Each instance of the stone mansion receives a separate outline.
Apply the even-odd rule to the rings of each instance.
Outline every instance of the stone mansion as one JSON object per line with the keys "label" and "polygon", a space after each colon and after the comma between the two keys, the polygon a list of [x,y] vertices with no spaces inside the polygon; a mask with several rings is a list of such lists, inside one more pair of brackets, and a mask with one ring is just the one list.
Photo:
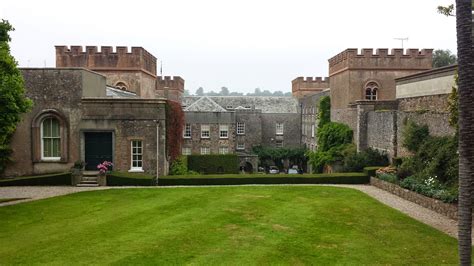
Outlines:
{"label": "stone mansion", "polygon": [[316,149],[317,102],[321,96],[331,95],[331,120],[348,124],[354,131],[354,139],[359,151],[371,147],[385,151],[392,157],[403,154],[403,148],[399,146],[400,133],[407,119],[427,122],[435,135],[451,134],[452,130],[447,126],[446,99],[452,85],[454,67],[431,69],[432,50],[377,49],[374,54],[373,49],[348,49],[329,59],[329,78],[297,78],[292,81],[292,97],[212,96],[184,96],[184,79],[180,77],[158,76],[156,57],[140,47],[108,47],[56,46],[56,68],[22,68],[27,96],[34,101],[33,110],[24,116],[12,140],[12,163],[6,169],[5,176],[30,175],[66,171],[77,161],[86,161],[86,169],[92,169],[103,160],[113,161],[115,170],[167,175],[169,166],[166,145],[166,101],[176,101],[181,103],[185,116],[183,135],[182,154],[238,154],[242,167],[251,172],[258,168],[258,158],[252,154],[252,147],[260,146]]}

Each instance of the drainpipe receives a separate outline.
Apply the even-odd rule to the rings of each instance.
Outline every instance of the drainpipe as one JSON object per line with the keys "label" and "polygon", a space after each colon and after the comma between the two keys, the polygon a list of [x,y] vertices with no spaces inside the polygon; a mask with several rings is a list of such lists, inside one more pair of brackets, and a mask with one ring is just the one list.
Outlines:
{"label": "drainpipe", "polygon": [[159,120],[155,120],[156,122],[156,185],[158,185],[159,175],[159,127],[160,123]]}
{"label": "drainpipe", "polygon": [[303,104],[304,103],[300,102],[300,131],[299,129],[300,135],[300,147],[302,147],[303,131],[302,133],[303,125]]}

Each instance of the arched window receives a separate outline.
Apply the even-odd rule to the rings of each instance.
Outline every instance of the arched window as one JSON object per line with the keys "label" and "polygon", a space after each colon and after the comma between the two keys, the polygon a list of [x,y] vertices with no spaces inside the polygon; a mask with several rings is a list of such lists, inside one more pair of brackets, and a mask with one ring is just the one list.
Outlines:
{"label": "arched window", "polygon": [[374,101],[377,100],[378,94],[378,87],[379,87],[377,83],[373,82],[369,82],[365,87],[365,99],[368,100]]}
{"label": "arched window", "polygon": [[42,121],[41,126],[41,158],[48,160],[48,159],[53,160],[60,160],[61,156],[61,148],[60,125],[59,120],[53,117],[47,117]]}
{"label": "arched window", "polygon": [[123,90],[127,90],[127,85],[123,82],[117,82],[115,86],[119,89]]}
{"label": "arched window", "polygon": [[66,117],[56,109],[46,109],[37,114],[32,121],[32,142],[33,162],[68,162],[68,125]]}

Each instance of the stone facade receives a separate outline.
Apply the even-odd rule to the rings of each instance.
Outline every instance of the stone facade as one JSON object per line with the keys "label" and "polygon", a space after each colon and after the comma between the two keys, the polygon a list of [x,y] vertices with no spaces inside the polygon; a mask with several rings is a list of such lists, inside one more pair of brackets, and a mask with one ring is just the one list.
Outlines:
{"label": "stone facade", "polygon": [[318,120],[317,118],[319,111],[318,105],[320,99],[324,96],[330,96],[330,90],[324,90],[324,91],[310,95],[304,97],[299,100],[301,109],[302,119],[301,131],[302,139],[302,145],[310,150],[316,150],[317,146],[317,142],[316,140]]}
{"label": "stone facade", "polygon": [[[130,141],[138,139],[143,141],[143,171],[153,174],[157,172],[157,164],[159,174],[166,174],[165,137],[165,101],[161,99],[142,99],[134,97],[119,99],[106,96],[106,78],[100,74],[81,68],[46,68],[38,69],[29,68],[22,69],[26,90],[26,96],[34,101],[34,106],[32,111],[24,115],[13,137],[11,146],[13,150],[12,158],[13,162],[5,171],[5,176],[12,176],[29,175],[68,171],[75,161],[85,160],[84,140],[86,132],[104,132],[111,133],[113,146],[111,156],[115,170],[128,171],[131,167],[131,146]],[[57,158],[43,158],[42,123],[49,118],[53,118],[59,121],[59,154]],[[157,127],[162,129],[157,135]],[[159,145],[157,150],[157,137]]]}
{"label": "stone facade", "polygon": [[300,99],[313,94],[320,92],[329,88],[329,78],[327,77],[324,78],[320,77],[298,77],[292,81],[292,93],[293,97]]}
{"label": "stone facade", "polygon": [[99,51],[98,47],[94,46],[86,46],[85,50],[80,46],[56,46],[56,67],[83,67],[104,75],[106,78],[107,85],[114,86],[124,90],[133,92],[142,98],[150,99],[157,98],[165,98],[175,101],[180,101],[184,90],[184,81],[181,77],[157,76],[157,58],[141,47],[132,47],[130,53],[127,47],[118,47],[114,48],[110,46],[102,46]]}
{"label": "stone facade", "polygon": [[375,88],[376,93],[372,96],[377,100],[395,100],[396,95],[395,84],[395,79],[399,77],[405,76],[426,70],[431,69],[432,59],[432,49],[426,49],[421,50],[415,49],[408,49],[405,55],[403,49],[393,49],[389,55],[388,49],[377,49],[375,55],[372,49],[363,49],[359,54],[357,49],[348,49],[329,59],[329,71],[331,94],[331,106],[332,110],[331,117],[332,121],[342,122],[347,124],[355,131],[356,129],[350,121],[354,121],[354,117],[347,117],[348,113],[353,115],[354,110],[348,110],[350,104],[354,103],[359,100],[374,100],[367,98],[367,89]]}

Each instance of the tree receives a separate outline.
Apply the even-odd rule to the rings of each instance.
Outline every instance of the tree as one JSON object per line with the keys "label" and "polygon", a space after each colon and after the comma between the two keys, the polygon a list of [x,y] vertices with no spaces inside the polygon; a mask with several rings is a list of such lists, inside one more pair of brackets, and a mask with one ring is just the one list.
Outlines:
{"label": "tree", "polygon": [[190,95],[189,90],[184,90],[183,96],[184,95],[185,96],[189,96]]}
{"label": "tree", "polygon": [[27,112],[31,109],[32,101],[25,97],[24,85],[24,81],[21,73],[17,67],[17,62],[10,53],[9,43],[11,39],[8,32],[15,30],[7,20],[2,20],[0,23],[0,115],[0,173],[4,171],[6,165],[10,160],[10,155],[12,151],[9,146],[12,137],[16,129],[17,124],[21,121],[21,115]]}
{"label": "tree", "polygon": [[456,22],[457,40],[458,62],[458,82],[459,104],[459,174],[458,227],[458,242],[460,265],[471,265],[471,247],[472,221],[472,196],[474,169],[474,60],[474,52],[472,32],[473,8],[472,0],[456,0]]}
{"label": "tree", "polygon": [[443,50],[439,49],[434,51],[432,64],[433,68],[436,68],[451,65],[456,63],[457,59],[456,55],[452,54],[450,50]]}
{"label": "tree", "polygon": [[196,94],[198,96],[204,96],[204,89],[201,87],[199,87],[196,91],[195,95]]}
{"label": "tree", "polygon": [[221,90],[219,94],[222,96],[228,96],[229,94],[229,89],[226,87],[221,87]]}

